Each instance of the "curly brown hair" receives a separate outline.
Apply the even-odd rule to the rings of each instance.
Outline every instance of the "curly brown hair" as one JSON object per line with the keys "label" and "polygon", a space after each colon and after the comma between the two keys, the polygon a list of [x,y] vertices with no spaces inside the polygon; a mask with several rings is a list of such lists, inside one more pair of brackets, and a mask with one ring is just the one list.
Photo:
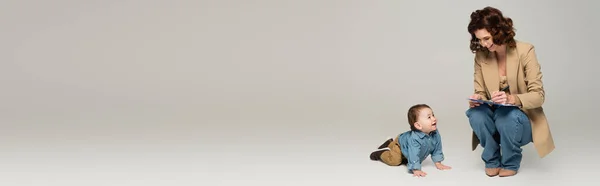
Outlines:
{"label": "curly brown hair", "polygon": [[468,25],[468,31],[471,35],[470,48],[473,53],[479,51],[483,51],[487,50],[486,48],[481,46],[479,42],[479,39],[475,36],[474,32],[480,29],[486,29],[492,36],[494,44],[500,45],[507,44],[507,47],[516,47],[516,42],[514,36],[516,35],[515,30],[512,19],[508,17],[504,17],[502,12],[498,9],[493,7],[488,6],[484,8],[477,10],[471,13],[470,18],[471,19]]}
{"label": "curly brown hair", "polygon": [[429,105],[425,104],[418,104],[411,106],[408,111],[407,114],[408,123],[409,123],[411,130],[416,131],[418,130],[414,125],[417,120],[419,113],[422,109],[427,108],[431,109],[431,107]]}

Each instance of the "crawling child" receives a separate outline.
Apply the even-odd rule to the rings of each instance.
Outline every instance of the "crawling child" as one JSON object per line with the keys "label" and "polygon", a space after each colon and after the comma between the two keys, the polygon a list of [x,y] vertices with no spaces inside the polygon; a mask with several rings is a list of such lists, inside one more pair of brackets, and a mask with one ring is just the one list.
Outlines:
{"label": "crawling child", "polygon": [[427,175],[421,168],[421,163],[430,155],[437,169],[442,170],[450,169],[452,168],[441,163],[444,159],[444,154],[442,150],[442,144],[441,137],[437,128],[437,120],[431,108],[425,104],[418,104],[409,108],[407,115],[411,130],[401,133],[395,138],[391,138],[386,141],[375,151],[370,154],[370,159],[376,161],[380,161],[390,166],[395,166],[406,165],[409,172],[418,177],[423,177]]}

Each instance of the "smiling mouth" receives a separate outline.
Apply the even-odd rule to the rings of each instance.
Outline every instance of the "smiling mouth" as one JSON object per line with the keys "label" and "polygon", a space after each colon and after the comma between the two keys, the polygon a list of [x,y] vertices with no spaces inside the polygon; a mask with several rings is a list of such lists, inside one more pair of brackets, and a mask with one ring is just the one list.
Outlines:
{"label": "smiling mouth", "polygon": [[490,46],[489,48],[488,46],[488,50],[489,50],[495,45],[493,44],[491,45]]}

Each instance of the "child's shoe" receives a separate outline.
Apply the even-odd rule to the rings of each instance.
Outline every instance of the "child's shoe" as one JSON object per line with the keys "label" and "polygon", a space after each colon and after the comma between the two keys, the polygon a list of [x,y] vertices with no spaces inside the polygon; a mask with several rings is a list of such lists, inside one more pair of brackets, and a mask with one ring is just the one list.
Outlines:
{"label": "child's shoe", "polygon": [[388,148],[389,144],[393,141],[393,138],[390,138],[387,140],[382,144],[378,147],[378,149],[387,148]]}
{"label": "child's shoe", "polygon": [[380,158],[382,153],[386,151],[387,151],[391,150],[388,148],[382,148],[384,149],[379,149],[375,151],[370,154],[370,159],[374,161],[378,161],[382,159]]}

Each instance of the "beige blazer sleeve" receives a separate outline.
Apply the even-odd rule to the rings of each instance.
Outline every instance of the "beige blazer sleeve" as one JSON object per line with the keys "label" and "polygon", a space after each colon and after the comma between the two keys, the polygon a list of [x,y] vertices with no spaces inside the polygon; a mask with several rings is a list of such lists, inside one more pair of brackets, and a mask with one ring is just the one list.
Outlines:
{"label": "beige blazer sleeve", "polygon": [[474,92],[475,94],[479,94],[483,100],[489,100],[485,85],[485,84],[481,67],[481,65],[477,60],[478,57],[476,56],[474,60]]}
{"label": "beige blazer sleeve", "polygon": [[523,64],[524,77],[527,87],[527,93],[516,94],[520,102],[523,109],[530,109],[537,108],[542,106],[545,100],[545,92],[543,86],[542,78],[543,74],[542,74],[540,65],[538,62],[534,47],[532,45],[523,55],[522,66]]}

